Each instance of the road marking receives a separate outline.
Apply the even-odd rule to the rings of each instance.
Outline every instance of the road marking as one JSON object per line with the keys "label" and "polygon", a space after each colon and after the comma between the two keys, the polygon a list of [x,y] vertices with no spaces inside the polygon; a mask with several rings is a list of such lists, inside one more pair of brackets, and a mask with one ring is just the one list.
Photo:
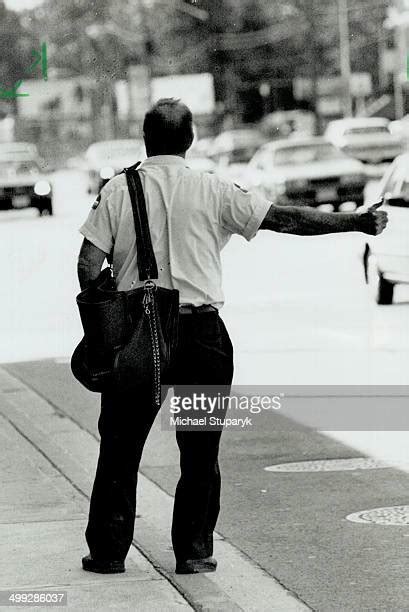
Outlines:
{"label": "road marking", "polygon": [[351,522],[367,524],[374,524],[388,526],[393,525],[409,525],[409,505],[401,506],[383,507],[369,510],[363,510],[349,515],[345,518]]}
{"label": "road marking", "polygon": [[392,468],[392,466],[382,461],[370,458],[350,458],[348,459],[337,459],[313,460],[297,462],[292,462],[268,466],[264,468],[265,471],[272,472],[322,472],[347,471]]}

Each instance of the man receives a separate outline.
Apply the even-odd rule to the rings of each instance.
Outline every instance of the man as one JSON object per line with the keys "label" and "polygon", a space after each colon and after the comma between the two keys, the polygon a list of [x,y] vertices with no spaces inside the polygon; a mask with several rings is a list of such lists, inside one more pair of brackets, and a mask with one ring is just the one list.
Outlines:
{"label": "man", "polygon": [[[380,202],[364,213],[339,214],[321,212],[308,207],[281,207],[216,176],[189,169],[184,157],[193,140],[192,114],[185,105],[174,99],[160,100],[147,114],[144,123],[144,136],[147,158],[139,168],[145,194],[153,246],[159,270],[158,286],[179,289],[181,302],[178,348],[168,382],[183,385],[223,385],[230,388],[233,374],[233,350],[227,331],[218,313],[223,304],[220,252],[234,232],[251,241],[259,229],[302,235],[314,235],[337,232],[358,231],[375,235],[385,228],[387,221],[386,213],[377,211]],[[125,571],[124,561],[132,541],[135,515],[137,474],[143,447],[157,412],[152,404],[150,390],[141,388],[136,397],[127,397],[117,388],[102,393],[101,413],[98,425],[101,438],[99,459],[91,499],[86,538],[91,553],[83,559],[83,569],[96,572],[113,573]],[[216,570],[216,561],[213,557],[213,534],[219,510],[220,474],[217,460],[221,431],[177,431],[176,435],[180,453],[181,476],[176,490],[172,529],[172,538],[177,573],[207,572]],[[122,173],[104,186],[80,231],[84,237],[78,263],[79,282],[83,290],[98,275],[106,256],[111,252],[118,290],[129,290],[143,284],[138,279],[136,246],[132,210],[125,177]]]}

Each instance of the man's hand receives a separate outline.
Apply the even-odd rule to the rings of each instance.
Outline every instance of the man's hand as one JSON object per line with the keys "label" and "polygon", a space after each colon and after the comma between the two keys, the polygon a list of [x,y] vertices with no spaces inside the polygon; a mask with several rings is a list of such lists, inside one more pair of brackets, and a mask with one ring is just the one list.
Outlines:
{"label": "man's hand", "polygon": [[360,231],[372,235],[379,235],[386,228],[388,221],[388,217],[387,212],[377,210],[383,205],[383,199],[374,204],[369,208],[365,212],[359,213],[359,217]]}

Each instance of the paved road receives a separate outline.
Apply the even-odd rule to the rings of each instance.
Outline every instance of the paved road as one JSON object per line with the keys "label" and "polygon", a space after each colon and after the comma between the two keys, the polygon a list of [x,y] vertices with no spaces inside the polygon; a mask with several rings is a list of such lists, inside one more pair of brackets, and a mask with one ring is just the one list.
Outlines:
{"label": "paved road", "polygon": [[[224,492],[223,507],[219,530],[316,610],[408,610],[407,573],[408,526],[361,525],[345,521],[349,513],[381,506],[394,506],[409,503],[407,474],[391,469],[361,471],[278,474],[265,471],[263,467],[287,461],[348,457],[361,455],[328,437],[299,429],[278,417],[274,419],[258,418],[253,432],[226,432],[223,447]],[[224,271],[227,302],[223,315],[233,337],[236,350],[236,384],[407,384],[409,336],[408,289],[399,287],[396,306],[376,307],[363,284],[360,263],[362,239],[359,235],[307,238],[261,234],[250,244],[234,238],[224,253]],[[91,431],[95,430],[98,400],[70,380],[66,358],[82,333],[72,296],[76,293],[75,263],[81,238],[74,232],[88,212],[92,199],[85,195],[85,183],[77,173],[60,172],[56,177],[56,217],[40,220],[29,213],[4,215],[0,220],[0,250],[5,267],[2,288],[0,362],[16,362],[12,370]],[[158,422],[144,456],[143,472],[171,493],[177,477],[177,456],[173,436],[161,431]],[[372,442],[371,452],[377,456],[390,447],[390,435],[345,432],[342,438],[358,447]],[[406,431],[399,447],[409,448]]]}
{"label": "paved road", "polygon": [[[397,383],[402,381],[408,359],[409,335],[409,287],[397,287],[397,305],[382,308],[375,306],[363,282],[360,261],[364,238],[359,234],[335,235],[328,237],[293,237],[261,232],[250,244],[237,236],[232,239],[223,254],[226,303],[223,314],[233,337],[237,353],[236,378],[239,382],[291,384]],[[77,229],[88,213],[93,197],[86,194],[86,177],[75,171],[63,171],[55,175],[55,217],[38,219],[35,211],[2,213],[0,217],[0,252],[3,269],[0,331],[3,339],[0,349],[0,362],[69,355],[82,332],[73,297],[78,290],[76,275],[76,259],[81,241]]]}
{"label": "paved road", "polygon": [[[263,468],[288,462],[354,458],[361,454],[323,435],[309,431],[279,416],[264,415],[257,419],[251,431],[224,433],[221,456],[223,480],[222,510],[218,526],[221,534],[314,610],[347,612],[364,610],[395,611],[408,610],[409,587],[407,579],[409,550],[409,492],[409,475],[403,471],[386,467],[364,470],[272,472]],[[54,360],[8,365],[7,369],[86,429],[95,435],[98,410],[98,397],[87,392],[72,380],[68,365]],[[173,434],[162,430],[157,419],[145,450],[142,466],[142,473],[172,496],[178,477],[178,456]],[[346,519],[350,514],[390,506],[407,506],[390,517],[397,519],[402,515],[402,524],[392,525],[352,522]]]}

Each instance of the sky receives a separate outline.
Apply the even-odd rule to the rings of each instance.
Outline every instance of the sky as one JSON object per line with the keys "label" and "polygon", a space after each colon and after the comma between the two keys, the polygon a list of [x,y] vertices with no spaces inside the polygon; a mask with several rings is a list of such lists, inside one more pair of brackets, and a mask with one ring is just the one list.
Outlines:
{"label": "sky", "polygon": [[6,7],[12,10],[17,11],[21,11],[21,10],[34,8],[43,2],[43,0],[4,0]]}

